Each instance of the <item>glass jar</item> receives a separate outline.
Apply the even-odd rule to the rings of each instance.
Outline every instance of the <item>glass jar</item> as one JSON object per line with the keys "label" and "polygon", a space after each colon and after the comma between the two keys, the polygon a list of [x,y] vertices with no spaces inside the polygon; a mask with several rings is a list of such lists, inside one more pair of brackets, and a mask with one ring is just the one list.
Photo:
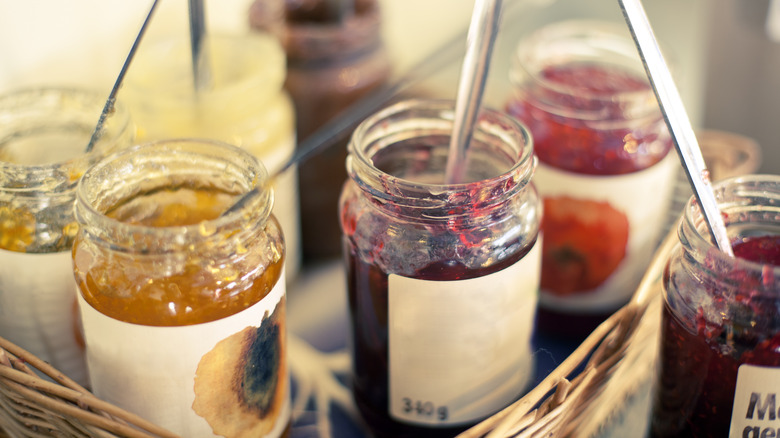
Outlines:
{"label": "glass jar", "polygon": [[[256,0],[250,9],[250,22],[256,30],[270,27],[269,13],[277,2],[284,3],[284,23],[280,32],[287,56],[287,75],[285,86],[294,102],[297,124],[297,137],[299,142],[308,138],[318,129],[364,97],[387,82],[391,71],[389,56],[381,38],[381,11],[377,0],[359,0],[352,2],[333,2],[318,0],[303,2],[279,0]],[[344,167],[348,139],[343,139],[323,149],[300,165],[299,175],[302,248],[304,259],[314,261],[338,257],[341,249],[337,206],[341,188],[347,177]],[[332,6],[350,4],[350,10],[334,11]]]}
{"label": "glass jar", "polygon": [[654,394],[651,435],[655,437],[766,437],[775,435],[778,425],[776,394],[780,393],[780,320],[777,310],[780,306],[780,176],[750,175],[725,180],[714,185],[716,199],[725,219],[736,258],[730,257],[713,246],[700,209],[693,199],[686,204],[678,232],[680,245],[670,257],[664,276],[664,307],[662,316],[659,373]]}
{"label": "glass jar", "polygon": [[75,290],[70,257],[70,251],[77,228],[72,209],[78,180],[88,167],[108,152],[131,144],[135,133],[127,111],[118,101],[114,112],[106,121],[104,132],[90,153],[84,153],[104,106],[106,96],[92,90],[55,88],[21,90],[0,96],[0,335],[47,362],[81,385],[88,385],[81,330],[78,321]]}
{"label": "glass jar", "polygon": [[286,271],[289,280],[295,279],[300,267],[300,242],[297,167],[293,167],[281,174],[275,175],[295,152],[295,118],[290,96],[282,89],[285,76],[285,57],[279,42],[271,36],[258,33],[250,35],[229,35],[209,34],[203,43],[209,55],[210,85],[196,92],[193,79],[189,39],[183,37],[158,41],[147,48],[140,48],[120,95],[125,101],[137,125],[139,142],[177,138],[202,138],[226,142],[246,149],[259,158],[274,178],[275,203],[274,214],[282,225],[288,253]]}
{"label": "glass jar", "polygon": [[353,362],[352,392],[363,417],[377,436],[450,436],[505,407],[523,392],[533,375],[534,362],[530,343],[537,302],[540,262],[539,222],[541,211],[540,200],[530,178],[535,170],[531,139],[523,126],[503,113],[485,109],[478,118],[469,150],[466,181],[461,184],[444,184],[449,140],[453,125],[454,102],[413,100],[397,103],[367,118],[353,133],[346,164],[350,180],[345,184],[340,203],[346,265]]}
{"label": "glass jar", "polygon": [[254,185],[268,185],[268,174],[254,156],[234,146],[202,140],[171,140],[142,145],[108,157],[86,172],[79,187],[75,213],[81,227],[74,244],[73,261],[87,349],[87,359],[95,395],[182,436],[235,436],[240,431],[248,436],[280,437],[289,426],[290,395],[286,347],[284,244],[279,223],[271,213],[273,196],[271,188],[230,214],[222,213]]}
{"label": "glass jar", "polygon": [[506,105],[506,111],[527,125],[533,137],[539,164],[534,180],[544,200],[542,277],[538,326],[541,333],[583,338],[610,314],[626,303],[636,289],[658,243],[670,204],[679,165],[665,123],[633,42],[625,26],[596,21],[563,21],[544,27],[520,41],[516,50],[510,75],[514,90]]}

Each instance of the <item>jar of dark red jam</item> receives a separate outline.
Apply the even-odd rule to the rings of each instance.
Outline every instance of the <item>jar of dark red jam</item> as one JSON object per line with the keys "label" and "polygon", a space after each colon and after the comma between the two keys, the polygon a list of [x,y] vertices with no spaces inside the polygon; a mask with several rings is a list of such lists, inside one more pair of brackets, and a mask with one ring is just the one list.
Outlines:
{"label": "jar of dark red jam", "polygon": [[584,337],[611,313],[627,302],[636,288],[657,245],[671,199],[678,163],[668,132],[633,42],[625,27],[597,21],[567,21],[548,25],[522,40],[516,50],[510,75],[514,91],[506,106],[507,111],[529,127],[533,137],[539,164],[534,180],[544,200],[542,276],[538,325],[540,332],[573,337]]}
{"label": "jar of dark red jam", "polygon": [[353,361],[353,395],[365,420],[376,436],[450,436],[503,408],[522,394],[533,375],[533,360],[530,343],[537,302],[541,253],[539,232],[541,203],[531,179],[535,166],[530,136],[523,126],[507,115],[486,109],[479,116],[469,149],[466,178],[462,184],[445,184],[445,171],[454,110],[453,102],[416,100],[398,102],[366,119],[352,135],[346,165],[350,180],[344,185],[340,205],[347,275]]}
{"label": "jar of dark red jam", "polygon": [[716,198],[723,213],[736,258],[730,257],[713,246],[698,206],[694,201],[688,201],[678,230],[680,245],[669,261],[663,280],[665,302],[662,319],[659,373],[654,396],[651,430],[652,437],[775,437],[780,426],[777,396],[780,392],[780,240],[780,176],[741,176],[715,185]]}

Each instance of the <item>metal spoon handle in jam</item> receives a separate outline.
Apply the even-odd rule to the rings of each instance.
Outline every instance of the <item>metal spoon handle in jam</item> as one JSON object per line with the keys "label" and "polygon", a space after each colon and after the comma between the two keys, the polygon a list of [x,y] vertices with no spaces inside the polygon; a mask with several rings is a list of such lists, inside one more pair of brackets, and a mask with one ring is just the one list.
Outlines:
{"label": "metal spoon handle in jam", "polygon": [[700,206],[710,233],[719,249],[730,256],[734,255],[724,222],[712,189],[709,174],[694,132],[680,96],[660,49],[640,0],[618,0],[642,61],[681,160],[686,174],[695,196]]}
{"label": "metal spoon handle in jam", "polygon": [[116,100],[116,96],[123,81],[125,75],[146,30],[153,14],[157,6],[158,0],[154,0],[146,17],[141,27],[125,60],[101,113],[95,128],[91,136],[85,151],[87,153],[91,152],[97,142],[102,134],[103,130],[103,126],[107,117],[113,112]]}
{"label": "metal spoon handle in jam", "polygon": [[466,164],[466,156],[474,125],[479,112],[486,82],[490,59],[498,28],[499,15],[501,8],[501,0],[477,0],[473,12],[467,38],[468,44],[462,67],[456,102],[454,119],[446,171],[446,183],[450,184],[461,183],[465,174]]}

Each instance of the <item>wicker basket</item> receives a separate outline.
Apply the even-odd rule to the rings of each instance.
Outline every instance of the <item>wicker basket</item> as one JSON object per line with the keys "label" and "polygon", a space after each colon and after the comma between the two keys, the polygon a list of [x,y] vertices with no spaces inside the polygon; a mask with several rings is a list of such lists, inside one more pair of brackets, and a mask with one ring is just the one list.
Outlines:
{"label": "wicker basket", "polygon": [[136,437],[140,438],[159,437],[175,437],[176,435],[98,398],[45,362],[5,339],[0,338],[0,437]]}
{"label": "wicker basket", "polygon": [[[611,414],[610,409],[622,402],[653,369],[660,322],[660,284],[665,262],[677,244],[676,227],[673,227],[657,250],[632,300],[598,327],[568,358],[520,400],[460,435],[459,438],[487,437],[491,438],[575,436],[592,436]],[[0,437],[172,437],[176,435],[98,398],[51,366],[5,339],[0,338]],[[703,150],[710,151],[712,142],[732,144],[728,149],[742,151],[740,158],[730,159],[731,155],[714,152],[708,155],[717,180],[738,173],[750,173],[756,169],[761,150],[749,139],[719,133],[702,137]],[[343,388],[338,388],[341,402],[346,403]]]}
{"label": "wicker basket", "polygon": [[605,321],[584,340],[573,353],[541,382],[518,401],[462,434],[458,438],[486,437],[490,438],[594,436],[619,404],[635,391],[637,386],[653,372],[660,324],[661,282],[665,264],[671,253],[677,246],[676,228],[673,228],[662,242],[631,301]]}
{"label": "wicker basket", "polygon": [[[584,430],[598,426],[587,422],[595,418],[604,418],[605,413],[594,413],[592,409],[615,404],[599,401],[622,396],[628,391],[636,373],[646,372],[652,361],[642,356],[655,351],[654,336],[657,330],[656,312],[648,312],[648,308],[658,304],[660,281],[664,263],[676,241],[675,234],[671,232],[659,249],[632,301],[597,328],[567,359],[536,387],[514,404],[462,434],[461,437],[535,437],[568,436],[575,429],[578,436],[585,435]],[[0,339],[0,437],[4,433],[9,437],[172,437],[176,435],[98,398],[46,363],[6,340]]]}

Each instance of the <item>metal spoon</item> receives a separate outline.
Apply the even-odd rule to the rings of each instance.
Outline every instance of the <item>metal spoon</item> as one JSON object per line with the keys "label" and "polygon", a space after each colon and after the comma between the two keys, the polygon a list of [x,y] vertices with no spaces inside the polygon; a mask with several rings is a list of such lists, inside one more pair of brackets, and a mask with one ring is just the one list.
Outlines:
{"label": "metal spoon", "polygon": [[123,64],[116,80],[104,106],[92,135],[86,148],[85,153],[91,152],[102,134],[104,125],[106,119],[115,109],[116,96],[120,88],[126,73],[145,32],[153,14],[157,6],[158,0],[154,0],[146,17]]}
{"label": "metal spoon", "polygon": [[671,134],[693,192],[700,206],[709,230],[718,248],[725,253],[733,257],[733,252],[723,219],[713,192],[708,171],[695,135],[681,98],[660,49],[640,0],[618,0],[627,23],[660,106],[661,111]]}
{"label": "metal spoon", "polygon": [[[259,184],[245,193],[229,208],[222,215],[228,215],[243,208],[249,202],[260,194],[270,183],[276,177],[295,165],[303,162],[344,137],[350,128],[355,127],[366,115],[375,111],[419,82],[444,68],[461,56],[463,48],[462,42],[464,38],[468,38],[468,33],[465,31],[458,34],[431,52],[429,56],[410,68],[404,75],[372,94],[354,104],[342,114],[325,124],[311,135],[302,141],[292,157],[263,184]],[[506,3],[507,7],[505,12],[512,16],[526,11],[527,7],[534,6],[541,7],[555,0],[537,0],[533,3],[526,0],[511,0]],[[487,72],[486,64],[483,74]],[[494,13],[498,15],[498,7]]]}
{"label": "metal spoon", "polygon": [[501,0],[476,0],[467,37],[467,50],[463,63],[456,102],[455,116],[450,143],[445,179],[445,183],[452,184],[462,182],[466,171],[467,151],[472,136],[473,128],[479,112],[483,95],[492,51],[498,30],[498,24],[501,7]]}
{"label": "metal spoon", "polygon": [[209,87],[211,80],[211,72],[207,47],[203,44],[206,32],[204,0],[189,0],[189,10],[190,32],[192,65],[194,86],[196,91],[205,89]]}

